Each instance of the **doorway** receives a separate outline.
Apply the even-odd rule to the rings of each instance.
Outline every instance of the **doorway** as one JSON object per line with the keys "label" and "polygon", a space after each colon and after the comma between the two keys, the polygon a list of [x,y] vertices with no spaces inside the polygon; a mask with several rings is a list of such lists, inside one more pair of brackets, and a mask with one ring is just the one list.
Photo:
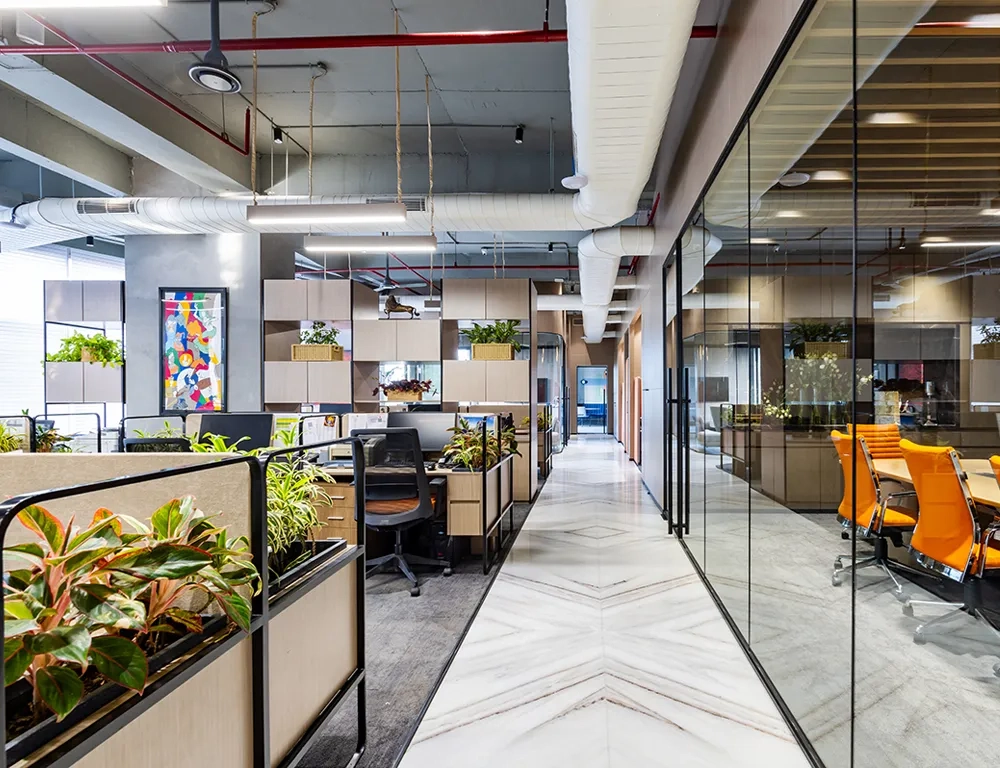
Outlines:
{"label": "doorway", "polygon": [[606,434],[608,413],[607,402],[608,366],[577,366],[577,433],[582,434]]}

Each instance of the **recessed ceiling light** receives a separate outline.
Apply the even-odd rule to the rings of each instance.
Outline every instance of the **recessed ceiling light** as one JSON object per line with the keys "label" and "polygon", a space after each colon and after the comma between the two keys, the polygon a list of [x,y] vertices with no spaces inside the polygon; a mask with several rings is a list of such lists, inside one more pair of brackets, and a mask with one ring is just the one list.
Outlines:
{"label": "recessed ceiling light", "polygon": [[774,239],[766,237],[751,237],[749,242],[753,245],[771,245],[777,243]]}
{"label": "recessed ceiling light", "polygon": [[801,172],[792,172],[784,175],[778,181],[779,185],[786,187],[797,187],[806,184],[811,178],[810,174]]}
{"label": "recessed ceiling light", "polygon": [[908,112],[874,112],[864,121],[871,125],[902,125],[915,124],[919,122],[919,118],[916,114]]}
{"label": "recessed ceiling light", "polygon": [[340,237],[318,236],[309,236],[304,239],[304,251],[311,253],[435,253],[438,246],[436,236],[344,236]]}
{"label": "recessed ceiling light", "polygon": [[812,175],[812,179],[815,181],[848,181],[851,177],[847,172],[840,170],[817,170]]}
{"label": "recessed ceiling light", "polygon": [[971,16],[966,23],[966,27],[977,28],[1000,28],[1000,14],[996,13],[980,14]]}
{"label": "recessed ceiling light", "polygon": [[776,218],[800,218],[803,216],[802,212],[795,210],[780,210],[775,214]]}

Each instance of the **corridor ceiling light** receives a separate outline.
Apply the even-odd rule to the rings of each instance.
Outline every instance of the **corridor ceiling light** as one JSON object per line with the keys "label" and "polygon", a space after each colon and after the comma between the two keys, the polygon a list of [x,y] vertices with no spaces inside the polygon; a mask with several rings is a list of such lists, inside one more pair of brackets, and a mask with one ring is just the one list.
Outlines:
{"label": "corridor ceiling light", "polygon": [[256,226],[358,224],[398,224],[406,222],[406,208],[404,203],[342,203],[340,204],[264,204],[247,206],[246,217],[249,224]]}
{"label": "corridor ceiling light", "polygon": [[778,210],[775,215],[776,218],[800,218],[803,216],[802,212],[795,210]]}
{"label": "corridor ceiling light", "polygon": [[279,145],[283,144],[283,133],[281,128],[274,125],[272,133],[273,139],[273,143]]}
{"label": "corridor ceiling light", "polygon": [[307,236],[304,240],[304,250],[308,253],[435,253],[438,247],[436,236]]}
{"label": "corridor ceiling light", "polygon": [[525,128],[523,124],[517,126],[515,132],[515,144],[520,145],[523,143],[524,133]]}
{"label": "corridor ceiling light", "polygon": [[949,240],[929,242],[931,241],[921,243],[921,248],[975,248],[1000,247],[1000,239],[994,240]]}
{"label": "corridor ceiling light", "polygon": [[1000,28],[1000,14],[996,13],[980,14],[974,15],[968,19],[965,26],[972,28]]}
{"label": "corridor ceiling light", "polygon": [[812,179],[815,181],[846,181],[850,180],[850,174],[841,170],[817,170],[812,175]]}
{"label": "corridor ceiling light", "polygon": [[749,241],[751,245],[773,245],[777,243],[773,238],[763,237],[751,237]]}
{"label": "corridor ceiling light", "polygon": [[43,9],[70,9],[103,8],[152,7],[163,7],[167,6],[167,0],[0,0],[0,9],[15,9],[20,10]]}
{"label": "corridor ceiling light", "polygon": [[787,187],[797,187],[806,184],[811,178],[810,174],[802,172],[792,172],[786,174],[780,178],[778,182],[780,186]]}
{"label": "corridor ceiling light", "polygon": [[865,122],[870,125],[904,125],[915,124],[919,122],[919,118],[916,114],[909,112],[883,112],[879,111],[869,115]]}

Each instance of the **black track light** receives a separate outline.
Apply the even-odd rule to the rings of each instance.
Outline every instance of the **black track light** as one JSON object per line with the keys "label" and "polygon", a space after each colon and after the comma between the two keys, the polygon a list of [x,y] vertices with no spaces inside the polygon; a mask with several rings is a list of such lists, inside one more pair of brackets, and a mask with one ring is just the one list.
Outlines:
{"label": "black track light", "polygon": [[273,139],[273,143],[278,145],[283,144],[283,133],[281,128],[277,126],[274,126],[272,131]]}
{"label": "black track light", "polygon": [[87,247],[94,247],[95,243],[94,237],[92,236],[87,236],[85,242]]}
{"label": "black track light", "polygon": [[897,248],[899,250],[904,252],[907,248],[907,244],[905,232],[905,228],[902,228],[899,242]]}
{"label": "black track light", "polygon": [[551,242],[549,242],[548,245],[548,253],[552,253],[554,248],[554,244]]}
{"label": "black track light", "polygon": [[519,145],[523,143],[524,133],[524,124],[516,126],[515,137],[515,144]]}

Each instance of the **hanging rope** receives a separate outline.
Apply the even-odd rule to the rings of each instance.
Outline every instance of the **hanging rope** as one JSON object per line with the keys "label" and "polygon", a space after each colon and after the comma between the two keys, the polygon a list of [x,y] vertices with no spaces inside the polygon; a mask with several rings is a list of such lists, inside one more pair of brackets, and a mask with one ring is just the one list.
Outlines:
{"label": "hanging rope", "polygon": [[312,203],[313,191],[313,171],[314,149],[314,119],[315,97],[315,85],[316,81],[326,75],[328,71],[326,66],[321,62],[317,62],[311,66],[316,71],[311,76],[310,81],[309,104],[309,130],[308,153],[308,192],[309,202]]}
{"label": "hanging rope", "polygon": [[[400,51],[398,45],[395,49],[395,97],[396,115],[395,132],[396,154],[397,186],[397,202],[402,202],[401,154],[401,103],[400,80]],[[399,13],[397,9],[394,12],[395,34],[399,35]]]}
{"label": "hanging rope", "polygon": [[[251,169],[251,187],[254,205],[257,204],[258,187],[257,176],[257,154],[256,150],[258,110],[257,104],[258,92],[258,52],[254,44],[252,55],[252,121],[250,141]],[[255,12],[252,16],[252,39],[255,43],[257,38],[258,20],[260,16],[265,15],[275,10],[275,5],[273,1],[268,3],[268,10]],[[226,112],[223,108],[223,121]],[[225,135],[225,126],[222,131]]]}
{"label": "hanging rope", "polygon": [[[429,200],[430,222],[430,234],[435,235],[434,218],[434,199],[433,195],[434,183],[434,175],[432,129],[429,84],[430,86],[430,77],[428,73],[425,76],[425,92],[427,127],[428,163],[429,173],[429,189],[428,196]],[[430,263],[430,294],[433,295],[434,254],[431,254]]]}
{"label": "hanging rope", "polygon": [[505,233],[501,233],[501,259],[502,261],[501,276],[506,277],[505,245]]}
{"label": "hanging rope", "polygon": [[493,276],[495,280],[497,277],[497,241],[496,234],[494,231],[493,236]]}

